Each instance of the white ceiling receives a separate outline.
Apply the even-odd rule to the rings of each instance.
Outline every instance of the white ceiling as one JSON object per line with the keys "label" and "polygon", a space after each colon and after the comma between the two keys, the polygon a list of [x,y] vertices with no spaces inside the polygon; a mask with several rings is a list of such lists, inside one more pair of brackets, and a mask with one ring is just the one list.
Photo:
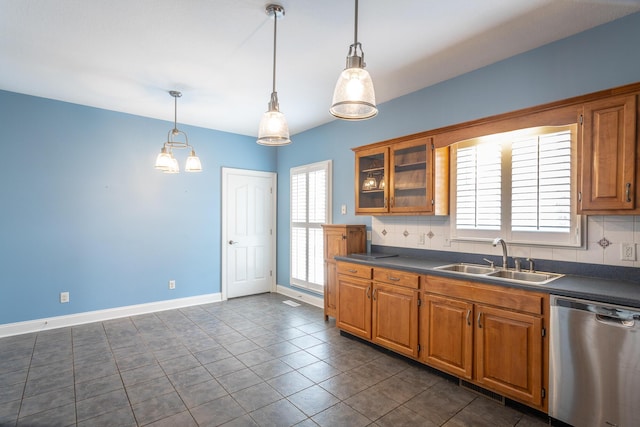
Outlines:
{"label": "white ceiling", "polygon": [[[281,111],[286,115],[292,135],[333,120],[328,111],[335,82],[344,65],[349,45],[353,42],[354,2],[349,0],[13,0],[0,0],[0,89],[166,120],[173,121],[173,100],[167,92],[175,89],[184,93],[178,102],[178,123],[255,136],[262,113],[267,109],[272,82],[273,20],[264,12],[267,3],[284,5],[286,16],[278,20],[277,87]],[[359,6],[359,34],[379,104],[439,82],[638,11],[640,0],[361,0]]]}

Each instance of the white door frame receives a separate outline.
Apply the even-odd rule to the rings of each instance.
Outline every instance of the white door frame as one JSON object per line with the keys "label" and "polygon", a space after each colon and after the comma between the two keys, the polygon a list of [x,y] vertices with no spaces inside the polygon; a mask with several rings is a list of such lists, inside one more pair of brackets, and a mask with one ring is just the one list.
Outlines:
{"label": "white door frame", "polygon": [[225,207],[228,199],[227,190],[227,186],[229,175],[242,175],[252,177],[271,178],[272,182],[271,204],[272,212],[271,230],[272,230],[270,266],[270,292],[276,292],[276,268],[277,264],[276,249],[276,242],[277,238],[276,227],[277,197],[277,174],[274,172],[270,172],[222,167],[221,217],[222,221],[221,240],[221,300],[228,300],[228,277],[227,264],[228,254],[227,252],[229,248],[227,230],[228,222],[227,213]]}

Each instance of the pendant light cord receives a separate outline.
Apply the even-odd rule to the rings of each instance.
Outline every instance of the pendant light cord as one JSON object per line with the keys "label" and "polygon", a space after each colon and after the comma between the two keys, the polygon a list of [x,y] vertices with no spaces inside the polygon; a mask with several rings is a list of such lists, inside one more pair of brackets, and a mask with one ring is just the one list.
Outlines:
{"label": "pendant light cord", "polygon": [[273,45],[274,43],[273,56],[273,71],[272,92],[275,93],[276,91],[276,51],[277,29],[277,11],[274,10],[274,40]]}
{"label": "pendant light cord", "polygon": [[354,35],[354,46],[357,46],[358,42],[358,0],[355,0],[355,16]]}
{"label": "pendant light cord", "polygon": [[177,131],[177,96],[174,96],[174,131]]}

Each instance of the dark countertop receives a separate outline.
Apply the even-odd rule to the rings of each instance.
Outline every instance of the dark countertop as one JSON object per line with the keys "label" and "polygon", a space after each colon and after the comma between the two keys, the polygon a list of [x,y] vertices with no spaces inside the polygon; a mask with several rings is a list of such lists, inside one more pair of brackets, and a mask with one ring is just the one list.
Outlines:
{"label": "dark countertop", "polygon": [[374,254],[369,256],[361,254],[334,257],[336,260],[352,262],[376,267],[383,267],[429,275],[448,277],[477,282],[549,293],[550,294],[585,299],[600,302],[640,308],[640,284],[631,281],[590,277],[567,274],[545,285],[526,284],[507,281],[484,276],[464,274],[433,269],[436,267],[453,263],[440,260],[402,256],[394,256]]}

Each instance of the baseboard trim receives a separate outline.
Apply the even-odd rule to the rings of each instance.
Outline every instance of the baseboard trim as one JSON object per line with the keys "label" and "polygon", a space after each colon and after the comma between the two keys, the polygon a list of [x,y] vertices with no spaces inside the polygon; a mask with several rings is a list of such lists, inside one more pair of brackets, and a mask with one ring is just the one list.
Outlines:
{"label": "baseboard trim", "polygon": [[0,326],[0,338],[9,336],[48,330],[119,318],[192,306],[222,301],[220,293],[202,295],[148,303],[80,313],[6,324]]}
{"label": "baseboard trim", "polygon": [[281,285],[276,285],[276,292],[286,296],[309,304],[320,308],[324,308],[324,298],[314,296],[300,291],[292,288]]}

